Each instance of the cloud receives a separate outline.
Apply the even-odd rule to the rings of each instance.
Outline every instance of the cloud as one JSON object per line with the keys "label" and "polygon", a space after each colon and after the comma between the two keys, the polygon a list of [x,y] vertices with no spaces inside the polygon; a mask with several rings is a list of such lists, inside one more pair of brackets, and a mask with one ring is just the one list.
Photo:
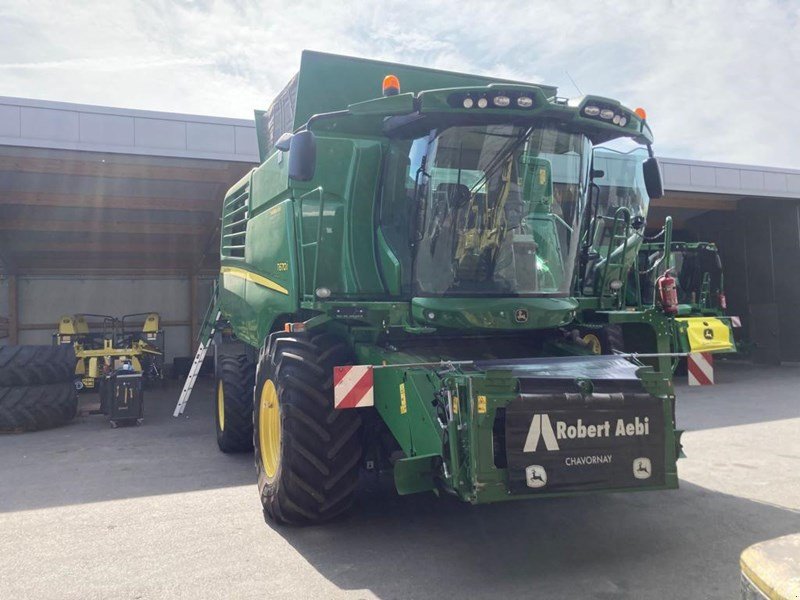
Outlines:
{"label": "cloud", "polygon": [[120,71],[142,69],[155,69],[167,67],[209,65],[213,64],[211,60],[199,58],[172,58],[128,56],[117,56],[119,57],[85,58],[19,63],[0,63],[0,72],[10,70],[60,70],[64,71],[71,70],[116,72]]}
{"label": "cloud", "polygon": [[800,85],[800,3],[781,0],[753,0],[749,2],[663,0],[640,3],[603,0],[511,3],[465,0],[314,3],[306,0],[285,3],[239,0],[235,2],[142,0],[66,4],[47,0],[35,3],[0,0],[0,39],[4,40],[0,66],[0,94],[170,111],[250,118],[255,107],[264,107],[297,69],[302,48],[306,48],[558,85],[562,95],[579,95],[570,76],[582,92],[616,97],[628,105],[647,107],[660,155],[800,168],[798,100]]}

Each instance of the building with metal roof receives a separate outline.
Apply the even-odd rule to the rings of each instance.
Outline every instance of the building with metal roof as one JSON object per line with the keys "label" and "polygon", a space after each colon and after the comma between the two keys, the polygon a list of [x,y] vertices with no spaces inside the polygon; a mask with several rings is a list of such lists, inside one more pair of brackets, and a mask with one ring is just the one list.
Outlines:
{"label": "building with metal roof", "polygon": [[[176,334],[169,356],[188,354],[208,293],[208,283],[217,269],[221,199],[227,189],[259,161],[254,121],[0,97],[0,308],[0,315],[7,315],[0,331],[0,343],[45,343],[61,313],[159,310]],[[651,204],[650,223],[657,224],[669,213],[683,237],[718,242],[726,268],[726,283],[731,309],[742,316],[750,337],[764,360],[800,360],[800,349],[794,343],[800,333],[800,170],[666,158],[661,159],[666,195]],[[81,282],[101,277],[105,289],[88,292]]]}

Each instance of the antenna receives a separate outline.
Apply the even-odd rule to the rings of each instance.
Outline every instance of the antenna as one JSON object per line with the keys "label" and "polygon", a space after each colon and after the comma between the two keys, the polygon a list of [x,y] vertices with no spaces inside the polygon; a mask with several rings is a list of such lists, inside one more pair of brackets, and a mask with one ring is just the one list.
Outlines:
{"label": "antenna", "polygon": [[570,74],[568,70],[564,69],[567,76],[580,95],[582,96],[584,95],[580,88],[579,88],[577,84]]}

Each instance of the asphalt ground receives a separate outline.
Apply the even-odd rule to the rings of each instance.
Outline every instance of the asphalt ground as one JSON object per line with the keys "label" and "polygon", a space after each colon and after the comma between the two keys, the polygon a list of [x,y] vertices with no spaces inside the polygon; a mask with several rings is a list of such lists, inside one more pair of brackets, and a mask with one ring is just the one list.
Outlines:
{"label": "asphalt ground", "polygon": [[800,367],[719,366],[716,386],[703,388],[678,387],[678,425],[688,431],[683,437],[687,458],[680,461],[681,490],[665,492],[603,495],[472,507],[428,494],[400,498],[392,493],[389,482],[365,479],[356,509],[346,518],[326,526],[302,529],[269,526],[262,520],[251,455],[221,455],[214,440],[210,381],[199,382],[184,418],[170,417],[179,391],[174,387],[147,393],[146,420],[140,428],[111,429],[102,416],[82,416],[66,427],[45,432],[0,436],[0,598],[140,599],[161,598],[444,598],[738,598],[739,588],[738,554],[749,544],[800,531]]}

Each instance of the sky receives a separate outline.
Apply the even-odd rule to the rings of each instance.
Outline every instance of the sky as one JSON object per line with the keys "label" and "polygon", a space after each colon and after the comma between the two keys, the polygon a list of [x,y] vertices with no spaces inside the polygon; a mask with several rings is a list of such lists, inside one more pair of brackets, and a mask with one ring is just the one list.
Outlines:
{"label": "sky", "polygon": [[109,0],[94,2],[0,0],[0,95],[217,116],[252,118],[254,108],[265,108],[298,68],[302,48],[556,85],[561,96],[574,97],[589,93],[615,98],[632,108],[644,106],[655,134],[657,155],[800,169],[800,0],[693,0],[477,1],[317,1]]}

